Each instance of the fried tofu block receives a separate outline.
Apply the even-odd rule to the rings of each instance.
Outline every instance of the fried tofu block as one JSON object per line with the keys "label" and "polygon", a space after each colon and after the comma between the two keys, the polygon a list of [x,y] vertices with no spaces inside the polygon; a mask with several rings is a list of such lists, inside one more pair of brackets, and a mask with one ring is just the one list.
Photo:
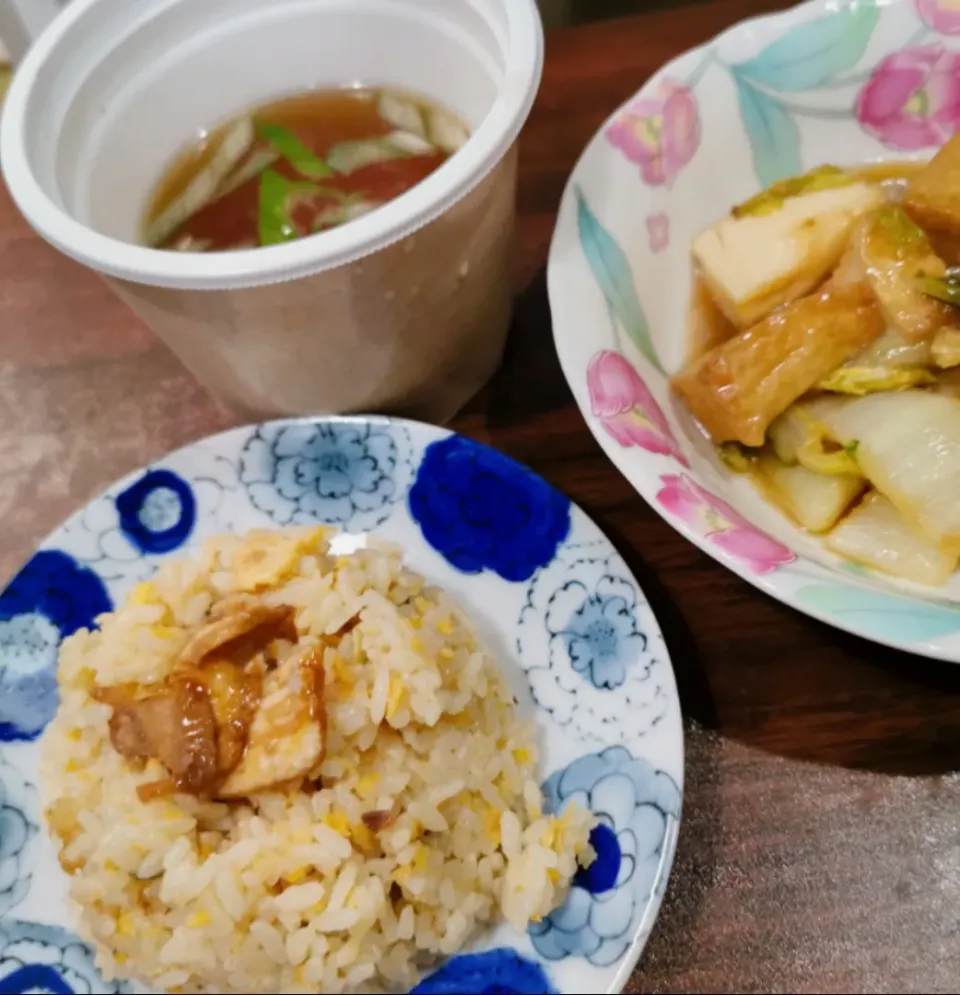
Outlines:
{"label": "fried tofu block", "polygon": [[781,308],[754,327],[708,352],[672,378],[675,392],[717,444],[734,440],[748,446],[762,446],[768,425],[827,374],[862,350],[884,332],[884,316],[869,285],[861,283],[815,294]]}
{"label": "fried tofu block", "polygon": [[917,342],[930,338],[942,327],[960,327],[957,309],[924,293],[919,289],[918,281],[925,277],[942,277],[947,269],[926,235],[900,207],[890,206],[876,212],[862,222],[855,238],[855,246],[860,252],[867,278],[891,326],[899,331],[908,342]]}
{"label": "fried tofu block", "polygon": [[883,191],[876,184],[853,182],[843,186],[787,197],[776,210],[725,218],[696,237],[692,247],[694,263],[720,308],[738,330],[748,329],[776,308],[810,293],[830,274],[847,248],[854,226],[863,215],[883,204]]}
{"label": "fried tofu block", "polygon": [[918,171],[909,182],[903,206],[912,219],[927,233],[937,253],[951,266],[960,262],[960,134],[952,137],[925,167]]}
{"label": "fried tofu block", "polygon": [[688,357],[699,357],[723,342],[735,336],[739,330],[727,318],[718,306],[712,294],[703,279],[695,274],[691,302],[689,332],[689,350]]}

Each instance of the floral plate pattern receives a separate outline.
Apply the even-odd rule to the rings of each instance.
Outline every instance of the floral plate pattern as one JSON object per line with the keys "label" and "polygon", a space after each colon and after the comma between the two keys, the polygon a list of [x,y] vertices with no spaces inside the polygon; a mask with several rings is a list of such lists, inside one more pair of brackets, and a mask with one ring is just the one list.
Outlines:
{"label": "floral plate pattern", "polygon": [[541,730],[545,800],[555,812],[575,800],[595,812],[597,863],[579,875],[565,905],[521,937],[503,926],[442,966],[412,990],[418,994],[508,992],[523,995],[621,991],[642,952],[665,890],[678,836],[683,778],[683,739],[677,691],[664,639],[641,590],[612,545],[581,511],[535,474],[485,446],[428,426],[377,418],[281,421],[232,431],[190,446],[114,485],[50,536],[0,595],[0,993],[133,993],[147,990],[101,979],[90,952],[76,937],[65,900],[65,880],[43,830],[38,798],[38,738],[56,710],[55,664],[60,641],[118,603],[135,583],[152,575],[166,556],[183,554],[212,534],[315,521],[339,527],[344,551],[362,544],[367,533],[403,544],[410,564],[457,597],[475,620]]}
{"label": "floral plate pattern", "polygon": [[689,246],[694,235],[772,181],[820,165],[926,158],[960,127],[960,10],[952,0],[812,0],[788,11],[739,24],[708,44],[669,63],[609,119],[584,152],[565,193],[551,249],[548,278],[556,344],[563,369],[585,418],[604,450],[639,493],[690,541],[766,593],[821,620],[873,640],[937,658],[960,662],[960,577],[938,591],[890,579],[839,560],[762,500],[749,483],[722,466],[688,414],[672,398],[667,377],[682,365],[691,289]]}

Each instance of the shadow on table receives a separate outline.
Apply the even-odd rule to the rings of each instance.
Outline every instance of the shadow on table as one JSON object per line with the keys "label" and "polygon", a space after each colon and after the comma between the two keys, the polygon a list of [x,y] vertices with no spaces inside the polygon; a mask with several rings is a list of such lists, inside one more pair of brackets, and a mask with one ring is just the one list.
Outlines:
{"label": "shadow on table", "polygon": [[[654,967],[660,957],[672,965],[693,963],[698,955],[693,945],[698,934],[695,927],[703,900],[715,883],[718,845],[722,826],[719,808],[721,741],[714,731],[718,724],[711,690],[692,631],[657,573],[618,530],[607,526],[607,533],[639,583],[661,627],[676,677],[685,721],[685,778],[682,825],[672,878],[686,883],[682,889],[669,889],[644,955],[644,962]],[[686,839],[697,841],[695,846],[685,846]]]}
{"label": "shadow on table", "polygon": [[895,775],[912,776],[935,776],[960,771],[960,665],[928,658],[878,645],[811,620],[806,623],[815,626],[837,647],[839,657],[854,662],[858,672],[866,669],[874,686],[885,691],[872,715],[864,708],[864,726],[871,739],[868,749],[850,756],[844,766],[865,767]]}
{"label": "shadow on table", "polygon": [[681,661],[674,657],[686,716],[721,735],[758,750],[797,761],[904,777],[940,776],[960,770],[960,667],[884,647],[820,623],[760,593],[721,567],[704,564],[696,580],[709,589],[690,601],[701,606],[709,624],[697,627],[705,644]]}
{"label": "shadow on table", "polygon": [[[517,299],[513,325],[503,366],[475,409],[495,445],[511,449],[511,429],[528,425],[546,412],[575,407],[553,344],[545,271],[541,269]],[[669,937],[670,963],[683,963],[695,953],[682,948],[695,934],[694,926],[701,898],[712,885],[716,855],[710,842],[719,823],[718,802],[720,741],[711,731],[687,731],[684,812],[674,873],[695,884],[684,889],[682,904],[674,901],[670,890],[645,957],[657,958],[658,936]],[[712,730],[717,725],[710,706],[711,694],[691,631],[657,574],[617,529],[604,522],[605,531],[637,578],[661,626],[678,681],[684,711]],[[598,445],[590,439],[585,428],[578,428],[567,438],[544,440],[532,465],[538,469],[551,469],[549,461],[578,457],[585,442],[592,458],[601,454]],[[688,833],[698,841],[695,849],[684,844]],[[572,412],[571,417],[579,422],[580,416]],[[566,454],[567,445],[575,449]]]}
{"label": "shadow on table", "polygon": [[[649,967],[695,963],[701,955],[693,946],[706,897],[716,886],[718,854],[723,845],[721,807],[723,756],[732,740],[757,751],[806,763],[877,772],[893,777],[938,775],[960,768],[960,668],[884,649],[816,622],[763,595],[684,541],[637,497],[625,505],[592,505],[590,487],[563,473],[567,460],[598,459],[600,450],[581,427],[554,348],[544,272],[540,271],[519,296],[504,366],[473,411],[491,442],[518,456],[571,489],[604,528],[639,581],[664,632],[678,682],[687,735],[684,812],[674,875],[685,887],[671,888],[644,958]],[[623,520],[624,507],[642,521],[628,526],[630,539],[611,522]],[[529,439],[543,423],[551,437]],[[643,530],[643,556],[635,539]]]}
{"label": "shadow on table", "polygon": [[486,420],[490,429],[507,428],[536,414],[568,406],[573,403],[572,394],[563,374],[553,341],[551,316],[547,290],[546,268],[537,273],[527,287],[517,296],[511,329],[502,366],[484,394]]}
{"label": "shadow on table", "polygon": [[[691,648],[683,659],[674,658],[685,716],[720,735],[766,753],[803,762],[903,777],[939,776],[960,770],[960,667],[884,647],[818,622],[768,597],[724,569],[706,561],[694,577],[704,590],[690,602],[699,606],[708,623],[696,627],[704,645]],[[685,624],[680,613],[673,624],[665,614],[664,626],[680,631]]]}
{"label": "shadow on table", "polygon": [[[685,717],[706,729],[765,752],[805,762],[905,776],[939,775],[960,769],[960,667],[887,649],[821,624],[768,598],[691,547],[677,568],[679,536],[640,503],[637,510],[652,537],[642,558],[628,539],[611,527],[609,514],[595,514],[640,581],[663,628],[678,679]],[[482,400],[482,418],[496,445],[511,448],[511,429],[536,423],[537,415],[559,409],[574,407],[553,343],[545,273],[542,269],[518,298],[505,364]],[[579,430],[571,432],[571,439],[544,439],[541,449],[517,454],[550,473],[552,460],[594,458],[600,450]],[[704,644],[697,646],[687,617],[692,610],[702,616],[693,627]],[[671,565],[660,572],[653,564],[658,559]]]}
{"label": "shadow on table", "polygon": [[[720,578],[714,587],[734,587],[760,611],[776,618],[770,639],[773,648],[790,639],[789,629],[815,628],[817,639],[797,639],[799,665],[805,648],[821,643],[830,650],[791,671],[792,656],[784,664],[806,696],[800,708],[788,708],[777,692],[780,682],[758,680],[758,658],[743,650],[750,638],[728,640],[723,657],[727,668],[722,680],[712,670],[717,658],[712,647],[708,657],[658,571],[633,546],[621,532],[607,525],[605,529],[639,582],[661,626],[676,674],[685,721],[686,751],[683,821],[672,880],[681,883],[669,889],[639,970],[624,992],[662,990],[643,987],[653,977],[666,977],[703,960],[701,917],[709,896],[715,893],[729,819],[720,811],[725,778],[742,779],[722,763],[727,741],[735,740],[757,750],[800,761],[902,777],[938,776],[960,769],[960,666],[936,662],[880,647],[818,623],[771,600],[714,564],[704,564]],[[749,777],[763,777],[761,766]]]}

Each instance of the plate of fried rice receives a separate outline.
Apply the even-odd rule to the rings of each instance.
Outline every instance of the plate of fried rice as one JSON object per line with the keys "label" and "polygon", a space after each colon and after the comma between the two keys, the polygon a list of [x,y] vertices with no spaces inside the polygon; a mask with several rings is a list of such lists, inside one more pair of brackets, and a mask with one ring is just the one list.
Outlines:
{"label": "plate of fried rice", "polygon": [[584,513],[533,473],[486,446],[429,426],[382,418],[321,418],[239,428],[185,448],[115,484],[53,533],[0,594],[0,992],[101,993],[609,993],[622,991],[640,956],[664,893],[676,846],[683,782],[683,738],[676,686],[663,637],[643,593],[616,550]]}

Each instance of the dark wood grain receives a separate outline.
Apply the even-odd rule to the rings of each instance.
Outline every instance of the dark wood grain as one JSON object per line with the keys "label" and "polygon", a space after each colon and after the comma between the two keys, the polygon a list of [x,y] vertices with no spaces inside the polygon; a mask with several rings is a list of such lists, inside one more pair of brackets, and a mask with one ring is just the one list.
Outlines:
{"label": "dark wood grain", "polygon": [[[615,541],[640,579],[665,629],[680,684],[688,734],[687,789],[678,858],[662,914],[640,968],[626,990],[633,993],[949,993],[960,987],[960,669],[892,652],[831,630],[764,597],[682,540],[635,494],[602,455],[572,402],[553,351],[543,269],[557,204],[578,153],[606,116],[664,61],[741,19],[778,6],[766,0],[724,0],[551,35],[544,87],[523,143],[517,313],[505,368],[456,424],[461,431],[490,442],[536,469],[585,508]],[[97,280],[37,241],[3,194],[0,198],[0,503],[0,573],[8,577],[44,534],[115,477],[226,424],[226,418],[167,353]]]}

